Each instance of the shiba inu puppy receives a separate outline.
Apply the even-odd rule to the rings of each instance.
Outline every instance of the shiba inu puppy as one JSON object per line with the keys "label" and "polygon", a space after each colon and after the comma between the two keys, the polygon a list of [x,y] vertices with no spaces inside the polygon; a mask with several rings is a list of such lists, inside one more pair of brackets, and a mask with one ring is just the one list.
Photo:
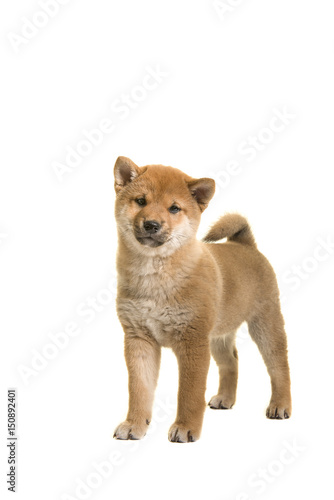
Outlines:
{"label": "shiba inu puppy", "polygon": [[[211,353],[219,367],[219,382],[218,393],[210,399],[209,406],[216,409],[229,409],[235,404],[238,373],[238,357],[235,345],[235,335],[239,326],[246,320],[251,337],[259,348],[271,379],[272,395],[266,414],[268,418],[282,419],[289,418],[291,411],[290,380],[287,352],[287,343],[275,274],[267,259],[259,252],[247,220],[238,214],[228,214],[220,218],[209,231],[203,241],[197,241],[196,234],[202,214],[216,190],[214,180],[208,178],[194,179],[177,169],[160,165],[150,165],[140,168],[127,158],[119,156],[114,167],[116,198],[115,212],[119,241],[117,261],[118,279],[117,312],[125,334],[125,355],[129,377],[129,407],[126,420],[116,428],[114,436],[118,439],[139,439],[144,436],[151,419],[154,393],[157,383],[162,346],[171,348],[177,357],[179,372],[178,406],[176,420],[169,430],[168,439],[173,442],[190,442],[199,439],[206,404],[205,399],[206,382]],[[227,242],[215,243],[225,238]]]}

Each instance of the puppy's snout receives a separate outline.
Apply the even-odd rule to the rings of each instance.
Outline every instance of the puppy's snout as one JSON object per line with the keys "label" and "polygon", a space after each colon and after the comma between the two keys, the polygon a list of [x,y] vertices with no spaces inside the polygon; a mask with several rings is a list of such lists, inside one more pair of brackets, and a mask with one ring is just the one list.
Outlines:
{"label": "puppy's snout", "polygon": [[156,233],[160,230],[161,226],[157,221],[151,220],[149,221],[145,221],[143,225],[144,228],[147,233],[151,234]]}

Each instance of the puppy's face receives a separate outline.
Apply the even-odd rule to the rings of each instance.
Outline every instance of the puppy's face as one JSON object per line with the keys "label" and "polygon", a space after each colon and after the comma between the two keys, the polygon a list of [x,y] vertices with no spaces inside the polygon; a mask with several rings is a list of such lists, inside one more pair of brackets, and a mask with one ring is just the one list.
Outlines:
{"label": "puppy's face", "polygon": [[199,224],[201,214],[214,194],[215,186],[213,179],[194,179],[177,169],[160,165],[151,165],[140,168],[127,158],[119,157],[116,162],[114,170],[115,176],[115,189],[117,194],[116,205],[116,220],[121,237],[130,245],[140,251],[153,255],[157,254],[166,255],[174,251],[195,235]]}

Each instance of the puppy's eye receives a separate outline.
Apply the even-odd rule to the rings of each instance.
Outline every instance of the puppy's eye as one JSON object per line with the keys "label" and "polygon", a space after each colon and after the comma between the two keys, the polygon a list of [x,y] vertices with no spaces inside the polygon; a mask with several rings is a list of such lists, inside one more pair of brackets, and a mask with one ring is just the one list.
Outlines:
{"label": "puppy's eye", "polygon": [[178,207],[179,206],[173,205],[168,209],[170,213],[175,214],[177,213],[182,209]]}
{"label": "puppy's eye", "polygon": [[146,205],[146,201],[145,198],[139,198],[135,200],[137,204],[141,206],[145,206]]}

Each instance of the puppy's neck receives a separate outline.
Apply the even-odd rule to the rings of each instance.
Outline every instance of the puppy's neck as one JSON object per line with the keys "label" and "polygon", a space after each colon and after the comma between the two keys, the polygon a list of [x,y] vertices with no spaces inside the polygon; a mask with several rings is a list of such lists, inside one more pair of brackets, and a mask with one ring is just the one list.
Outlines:
{"label": "puppy's neck", "polygon": [[146,251],[145,247],[141,250],[127,245],[123,238],[119,238],[118,255],[118,271],[122,274],[134,274],[138,276],[158,275],[162,275],[171,271],[183,270],[186,275],[193,267],[201,256],[203,249],[202,243],[194,237],[190,239],[183,245],[175,250],[171,253],[164,253],[161,246],[155,251]]}

